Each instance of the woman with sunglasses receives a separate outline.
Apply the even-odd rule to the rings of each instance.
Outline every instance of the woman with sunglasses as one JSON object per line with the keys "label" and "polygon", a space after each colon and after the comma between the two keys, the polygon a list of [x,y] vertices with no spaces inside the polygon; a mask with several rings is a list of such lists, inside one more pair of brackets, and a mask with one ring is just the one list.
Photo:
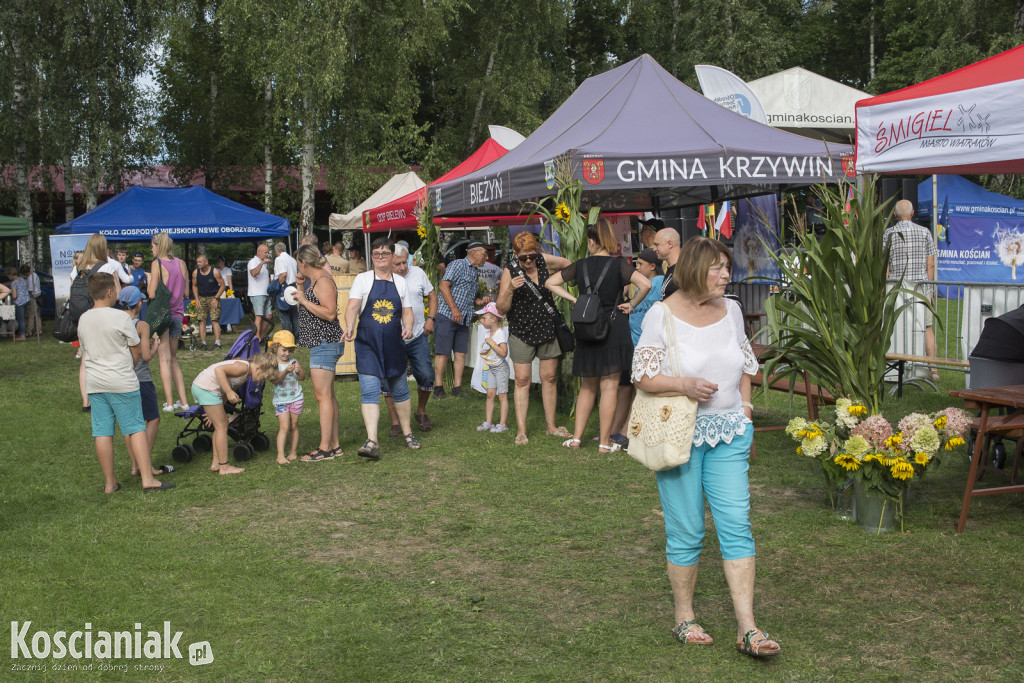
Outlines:
{"label": "woman with sunglasses", "polygon": [[554,300],[551,292],[544,287],[549,276],[570,264],[562,257],[541,253],[539,241],[534,234],[523,231],[512,240],[514,258],[502,273],[496,307],[507,319],[509,326],[509,356],[513,363],[515,378],[514,401],[518,431],[514,442],[519,446],[528,443],[526,423],[534,357],[539,359],[542,397],[547,433],[563,439],[572,436],[565,427],[556,425],[556,375],[561,352],[556,337],[555,328],[556,322]]}

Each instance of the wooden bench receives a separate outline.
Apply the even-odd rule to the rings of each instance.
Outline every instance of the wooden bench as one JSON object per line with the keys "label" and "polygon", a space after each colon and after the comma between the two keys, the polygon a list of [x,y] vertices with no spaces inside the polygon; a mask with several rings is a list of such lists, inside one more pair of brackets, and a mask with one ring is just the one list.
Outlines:
{"label": "wooden bench", "polygon": [[897,369],[897,385],[890,391],[890,395],[895,393],[897,397],[901,397],[904,384],[921,387],[920,383],[926,384],[933,390],[938,391],[937,387],[930,378],[918,377],[904,380],[906,363],[916,363],[929,366],[937,366],[962,370],[969,369],[970,365],[968,361],[953,359],[906,354],[891,353],[886,355],[887,366],[886,371]]}
{"label": "wooden bench", "polygon": [[[835,404],[836,399],[826,390],[810,382],[807,372],[802,372],[803,381],[792,382],[784,378],[778,378],[773,375],[766,378],[761,371],[751,377],[751,384],[752,388],[764,387],[770,390],[783,391],[789,393],[792,388],[792,394],[806,397],[808,406],[808,420],[813,421],[818,419],[818,405]],[[763,426],[754,428],[755,433],[759,431],[778,431],[786,429],[786,426]],[[751,443],[751,461],[756,459],[755,445]]]}

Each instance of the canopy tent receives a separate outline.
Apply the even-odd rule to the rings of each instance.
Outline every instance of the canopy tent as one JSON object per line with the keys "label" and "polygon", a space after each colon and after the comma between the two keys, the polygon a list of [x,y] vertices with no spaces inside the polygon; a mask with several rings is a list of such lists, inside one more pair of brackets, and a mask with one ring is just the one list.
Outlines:
{"label": "canopy tent", "polygon": [[[427,187],[422,187],[404,196],[385,204],[363,211],[363,226],[366,233],[413,229],[417,226],[416,204],[424,200],[427,193]],[[431,185],[453,180],[480,169],[506,154],[508,150],[494,139],[490,137],[470,156],[452,169],[435,180]],[[484,218],[472,217],[469,221],[449,218],[437,218],[434,223],[439,227],[467,227],[525,223],[527,216],[491,216]]]}
{"label": "canopy tent", "polygon": [[1024,105],[1024,45],[949,73],[894,92],[860,101],[856,106],[857,148],[856,168],[859,173],[931,174],[936,173],[975,174],[991,173],[998,174],[1024,173],[1024,127],[1021,116]]}
{"label": "canopy tent", "polygon": [[30,222],[24,218],[10,216],[0,215],[0,239],[15,239],[30,236]]}
{"label": "canopy tent", "polygon": [[[937,179],[937,203],[941,227],[938,238],[937,280],[950,282],[975,282],[1008,283],[1024,276],[1024,201],[989,191],[959,176],[939,175]],[[918,185],[919,216],[931,216],[933,203],[932,180],[928,179]]]}
{"label": "canopy tent", "polygon": [[383,185],[368,198],[351,211],[345,214],[331,214],[329,218],[329,230],[360,230],[363,226],[363,212],[382,205],[404,196],[421,188],[425,187],[426,183],[413,171],[394,175]]}
{"label": "canopy tent", "polygon": [[848,146],[830,145],[765,126],[728,111],[679,82],[646,54],[617,68],[585,80],[560,108],[520,145],[485,168],[455,180],[431,186],[428,192],[436,216],[476,214],[519,213],[524,202],[535,201],[554,192],[554,161],[565,154],[572,165],[574,177],[583,181],[586,200],[609,211],[641,211],[705,203],[773,192],[784,186],[836,181],[844,170],[839,156],[852,153]]}
{"label": "canopy tent", "polygon": [[144,241],[157,232],[166,232],[177,241],[222,241],[255,240],[288,237],[291,225],[288,220],[237,203],[199,186],[184,188],[150,188],[137,186],[129,188],[85,214],[56,228],[56,234],[81,234],[100,233],[110,240],[121,241]]}
{"label": "canopy tent", "polygon": [[809,137],[835,142],[852,143],[855,136],[855,106],[858,101],[867,98],[868,94],[800,67],[795,67],[749,82],[748,86],[757,96],[766,112],[768,125],[777,128]]}

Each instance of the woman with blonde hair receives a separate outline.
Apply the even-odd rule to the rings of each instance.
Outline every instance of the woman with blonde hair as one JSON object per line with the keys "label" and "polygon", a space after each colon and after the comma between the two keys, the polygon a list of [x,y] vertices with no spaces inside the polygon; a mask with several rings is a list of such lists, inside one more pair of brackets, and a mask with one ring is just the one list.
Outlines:
{"label": "woman with blonde hair", "polygon": [[[177,353],[178,341],[182,334],[184,313],[184,299],[188,294],[188,276],[186,267],[183,261],[174,256],[173,241],[169,235],[163,232],[152,235],[151,248],[154,257],[148,282],[148,296],[151,301],[154,297],[161,282],[171,291],[171,325],[161,333],[158,351],[161,381],[165,395],[164,412],[189,409],[183,374],[176,357]],[[173,397],[172,389],[176,389],[179,400],[172,403]]]}
{"label": "woman with blonde hair", "polygon": [[[563,287],[563,283],[576,283],[581,295],[585,293],[587,281],[600,300],[598,318],[609,319],[607,335],[599,341],[582,339],[577,328],[577,347],[574,354],[572,373],[581,380],[575,411],[574,436],[562,443],[567,448],[579,448],[600,388],[599,420],[600,424],[599,452],[608,453],[620,450],[620,445],[610,441],[621,373],[631,371],[633,347],[627,315],[644,299],[651,287],[650,281],[632,266],[630,261],[615,255],[619,250],[610,222],[602,218],[587,230],[588,257],[571,264],[549,278],[545,286],[556,295],[575,303],[577,299]],[[637,287],[632,300],[625,301],[624,291],[631,282]]]}
{"label": "woman with blonde hair", "polygon": [[298,324],[297,345],[310,349],[309,372],[319,409],[320,441],[317,449],[299,459],[304,462],[315,462],[332,459],[342,454],[339,442],[339,410],[334,388],[335,373],[337,362],[342,352],[342,333],[337,310],[337,287],[329,273],[324,268],[326,262],[315,245],[304,244],[295,251],[294,257],[297,263],[296,296],[298,307]]}

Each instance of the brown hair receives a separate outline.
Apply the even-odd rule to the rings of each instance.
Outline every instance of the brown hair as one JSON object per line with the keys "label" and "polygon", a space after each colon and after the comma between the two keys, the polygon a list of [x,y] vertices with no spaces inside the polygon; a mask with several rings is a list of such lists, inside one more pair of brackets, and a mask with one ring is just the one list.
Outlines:
{"label": "brown hair", "polygon": [[327,261],[321,254],[317,246],[308,244],[304,244],[298,248],[293,256],[297,261],[305,264],[311,267],[322,268]]}
{"label": "brown hair", "polygon": [[615,254],[618,250],[618,244],[613,232],[610,221],[607,218],[601,217],[596,224],[587,228],[587,238],[594,241],[600,248],[606,251],[610,254]]}
{"label": "brown hair", "polygon": [[706,237],[696,236],[687,241],[680,250],[680,254],[674,270],[673,280],[676,286],[685,293],[690,294],[702,295],[707,293],[707,278],[711,268],[718,263],[721,257],[725,256],[730,270],[732,269],[733,261],[731,251],[722,243]]}
{"label": "brown hair", "polygon": [[540,251],[540,246],[539,241],[535,235],[527,231],[523,231],[516,235],[512,241],[513,250],[517,254],[521,252],[532,251]]}
{"label": "brown hair", "polygon": [[99,300],[104,298],[108,290],[115,289],[115,280],[113,275],[108,273],[98,272],[88,278],[87,284],[90,295],[94,301]]}
{"label": "brown hair", "polygon": [[89,237],[81,259],[78,266],[79,270],[83,270],[98,263],[106,263],[108,259],[107,246],[106,238],[100,233],[95,233]]}
{"label": "brown hair", "polygon": [[165,260],[173,258],[173,239],[167,233],[159,232],[153,235],[151,242],[154,246],[154,254],[156,258]]}

